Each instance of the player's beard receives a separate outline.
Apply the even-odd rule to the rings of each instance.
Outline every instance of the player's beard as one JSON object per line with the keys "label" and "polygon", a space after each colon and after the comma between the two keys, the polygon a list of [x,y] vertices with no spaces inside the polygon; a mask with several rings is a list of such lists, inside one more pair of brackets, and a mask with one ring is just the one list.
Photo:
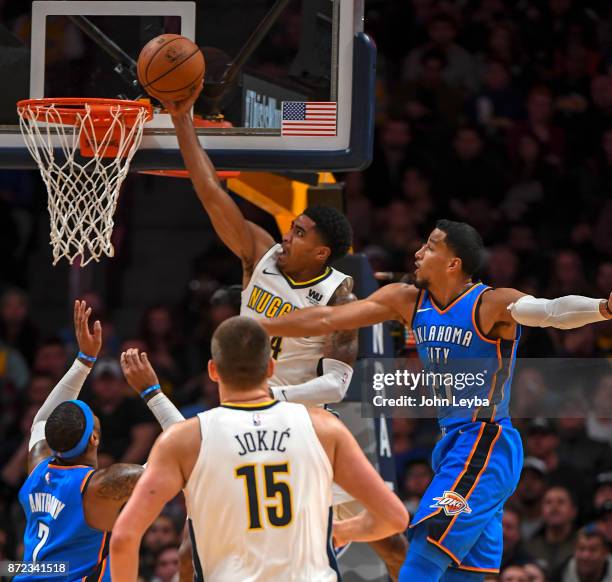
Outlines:
{"label": "player's beard", "polygon": [[414,282],[414,286],[419,289],[423,290],[427,290],[430,286],[430,282],[426,279],[419,279],[415,277]]}

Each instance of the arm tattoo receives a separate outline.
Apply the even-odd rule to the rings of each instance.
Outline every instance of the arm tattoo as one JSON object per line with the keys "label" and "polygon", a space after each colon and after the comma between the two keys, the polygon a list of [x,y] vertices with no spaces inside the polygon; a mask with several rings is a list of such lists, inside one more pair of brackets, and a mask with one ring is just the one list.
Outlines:
{"label": "arm tattoo", "polygon": [[[353,366],[356,360],[358,352],[358,330],[342,330],[331,333],[326,337],[323,356],[335,359],[343,362],[349,365]],[[342,305],[358,300],[352,293],[353,282],[352,278],[347,278],[338,288],[334,293],[328,304],[332,306]]]}
{"label": "arm tattoo", "polygon": [[126,500],[131,494],[137,482],[144,470],[143,466],[123,463],[118,463],[100,471],[99,483],[97,489],[97,496],[107,499],[118,501]]}

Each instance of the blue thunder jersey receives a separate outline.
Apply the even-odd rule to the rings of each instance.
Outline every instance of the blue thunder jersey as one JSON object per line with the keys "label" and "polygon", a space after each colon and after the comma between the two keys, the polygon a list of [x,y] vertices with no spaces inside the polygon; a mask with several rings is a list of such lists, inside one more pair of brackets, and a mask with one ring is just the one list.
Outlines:
{"label": "blue thunder jersey", "polygon": [[428,376],[436,379],[425,385],[433,390],[436,398],[440,426],[448,429],[463,422],[481,420],[496,422],[509,419],[510,390],[520,332],[518,324],[514,340],[488,339],[479,327],[478,310],[483,294],[492,288],[480,283],[475,283],[443,309],[438,306],[426,289],[420,292],[412,323],[412,327],[419,356],[426,372],[434,372]]}
{"label": "blue thunder jersey", "polygon": [[[83,465],[67,466],[54,464],[55,459],[51,457],[41,462],[31,473],[21,488],[19,494],[19,499],[26,516],[26,527],[24,535],[24,561],[38,561],[69,562],[69,576],[53,576],[53,580],[73,581],[80,580],[89,582],[110,581],[110,567],[108,563],[108,553],[109,533],[89,527],[85,519],[82,498],[89,480],[95,471],[92,467]],[[21,575],[14,579],[20,582],[41,580],[41,576]]]}

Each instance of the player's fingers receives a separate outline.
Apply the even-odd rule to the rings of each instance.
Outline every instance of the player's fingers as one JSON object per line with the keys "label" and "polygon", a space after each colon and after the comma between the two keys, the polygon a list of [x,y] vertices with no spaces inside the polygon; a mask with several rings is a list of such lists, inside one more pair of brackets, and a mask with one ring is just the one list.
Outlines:
{"label": "player's fingers", "polygon": [[126,353],[125,351],[121,353],[120,358],[120,364],[124,373],[124,374],[128,372],[129,366],[129,365],[126,358]]}
{"label": "player's fingers", "polygon": [[101,323],[98,319],[94,322],[93,331],[94,339],[99,342],[101,342],[102,338],[102,328]]}
{"label": "player's fingers", "polygon": [[128,351],[128,356],[130,363],[131,366],[134,371],[137,371],[139,367],[138,356],[137,358],[138,350],[135,348],[130,348]]}

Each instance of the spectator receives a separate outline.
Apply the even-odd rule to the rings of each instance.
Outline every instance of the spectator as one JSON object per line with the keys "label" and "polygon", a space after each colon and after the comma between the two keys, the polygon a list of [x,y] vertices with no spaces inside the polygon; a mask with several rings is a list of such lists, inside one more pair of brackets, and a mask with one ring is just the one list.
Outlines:
{"label": "spectator", "polygon": [[553,576],[553,582],[612,582],[612,559],[608,544],[601,532],[591,525],[583,528],[578,532],[575,550],[568,562],[560,571]]}
{"label": "spectator", "polygon": [[544,495],[542,503],[542,516],[544,524],[542,530],[529,542],[529,548],[534,557],[545,562],[549,571],[553,571],[572,555],[576,541],[576,535],[574,531],[574,524],[577,514],[577,507],[568,488],[556,485],[549,488]]}
{"label": "spectator", "polygon": [[535,87],[530,91],[527,103],[527,119],[517,124],[510,136],[511,155],[518,150],[518,144],[522,136],[526,134],[534,136],[538,142],[543,153],[544,159],[555,166],[560,166],[564,160],[565,150],[565,138],[563,130],[553,123],[553,111],[552,94],[546,86]]}
{"label": "spectator", "polygon": [[68,356],[66,347],[62,340],[57,337],[51,337],[43,341],[43,342],[38,348],[34,357],[33,370],[37,373],[49,375],[56,384],[63,375],[67,366],[67,362]]}
{"label": "spectator", "polygon": [[516,565],[512,565],[503,569],[500,573],[500,582],[529,582],[525,571],[523,567]]}
{"label": "spectator", "polygon": [[127,397],[126,387],[119,364],[113,360],[99,360],[92,371],[91,393],[92,397],[91,408],[99,418],[104,434],[99,450],[99,466],[104,467],[114,462],[133,463],[144,463],[157,434],[158,430],[145,406],[139,398]]}
{"label": "spectator", "polygon": [[429,461],[425,459],[417,459],[407,462],[405,469],[405,477],[403,483],[403,493],[402,497],[405,505],[412,517],[415,513],[421,499],[433,477],[433,473]]}
{"label": "spectator", "polygon": [[521,517],[519,509],[507,505],[504,509],[502,520],[503,534],[503,552],[501,566],[502,569],[515,565],[520,566],[532,561],[532,557],[526,549],[521,539]]}
{"label": "spectator", "polygon": [[179,571],[179,564],[180,566],[178,547],[174,545],[170,545],[163,548],[157,553],[155,561],[154,577],[152,578],[152,582],[172,582]]}
{"label": "spectator", "polygon": [[495,288],[500,287],[513,287],[516,285],[518,266],[518,258],[509,247],[500,245],[493,248],[488,254],[486,263],[487,275],[487,283]]}
{"label": "spectator", "polygon": [[586,512],[590,495],[589,486],[575,466],[562,460],[559,453],[560,441],[559,434],[550,420],[538,417],[531,422],[528,433],[526,447],[526,453],[544,462],[546,466],[547,476],[549,485],[559,485],[570,490],[580,502],[580,509],[582,514]]}
{"label": "spectator", "polygon": [[28,298],[26,293],[16,288],[13,288],[6,291],[2,296],[0,300],[0,341],[4,341],[8,345],[19,351],[29,364],[32,364],[38,339],[38,331],[30,319]]}
{"label": "spectator", "polygon": [[532,562],[524,565],[523,568],[527,576],[528,582],[547,582],[546,572],[539,564]]}
{"label": "spectator", "polygon": [[511,74],[506,63],[501,60],[491,59],[486,62],[484,68],[483,89],[468,101],[466,111],[469,121],[483,130],[488,136],[504,136],[521,117],[521,104],[520,95],[511,85]]}
{"label": "spectator", "polygon": [[542,500],[547,487],[547,482],[546,478],[547,474],[546,466],[544,462],[534,457],[526,457],[524,462],[520,480],[515,493],[513,497],[516,501],[521,510],[522,517],[520,525],[521,539],[528,541],[540,530],[543,524],[542,513]]}
{"label": "spectator", "polygon": [[587,432],[590,437],[598,441],[607,443],[612,446],[612,372],[602,376],[599,380],[596,387],[593,398],[593,405],[590,409],[587,421]]}
{"label": "spectator", "polygon": [[429,42],[415,49],[408,55],[403,68],[403,78],[407,80],[416,79],[422,72],[422,56],[425,52],[434,48],[440,51],[446,58],[446,65],[443,72],[443,77],[448,84],[470,93],[477,89],[477,77],[475,64],[471,55],[455,41],[458,33],[458,26],[454,19],[449,15],[441,13],[434,16],[430,21],[428,25]]}
{"label": "spectator", "polygon": [[[172,547],[177,548],[179,545],[179,533],[172,519],[167,515],[161,514],[153,523],[144,535],[140,550],[140,556],[141,572],[147,580],[151,578],[156,567],[156,557],[165,549]],[[173,556],[168,556],[170,562]]]}
{"label": "spectator", "polygon": [[143,317],[140,334],[146,345],[149,358],[160,378],[160,382],[171,392],[172,388],[180,384],[184,374],[184,368],[181,355],[184,351],[183,341],[178,331],[179,327],[169,307],[162,305],[156,305],[146,310]]}
{"label": "spectator", "polygon": [[399,100],[404,104],[404,112],[409,118],[417,123],[425,118],[438,119],[444,122],[448,127],[453,127],[456,123],[463,106],[463,96],[460,90],[450,85],[442,76],[447,64],[445,53],[435,47],[422,53],[420,72],[416,78],[405,83],[398,95]]}

